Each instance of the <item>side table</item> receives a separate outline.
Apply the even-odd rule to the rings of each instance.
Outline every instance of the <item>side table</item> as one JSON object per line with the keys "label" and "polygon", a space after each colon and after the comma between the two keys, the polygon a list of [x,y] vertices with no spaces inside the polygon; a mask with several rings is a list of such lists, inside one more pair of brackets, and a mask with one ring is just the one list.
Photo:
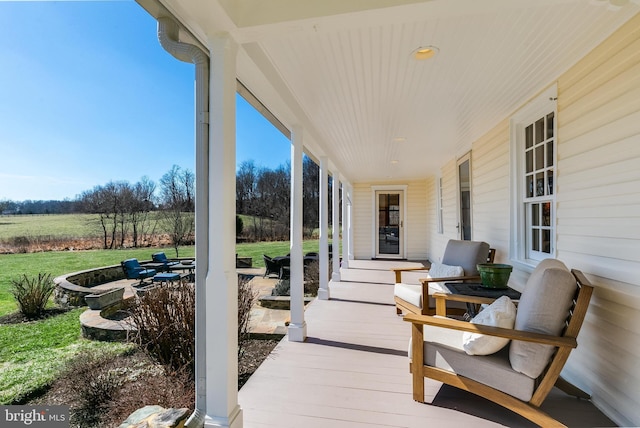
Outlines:
{"label": "side table", "polygon": [[[491,298],[496,299],[505,295],[514,300],[520,300],[521,293],[513,289],[509,288],[500,289],[484,287],[479,283],[458,283],[451,282],[443,284],[452,294]],[[473,317],[477,314],[477,310],[474,304],[467,303],[467,309],[470,316]]]}

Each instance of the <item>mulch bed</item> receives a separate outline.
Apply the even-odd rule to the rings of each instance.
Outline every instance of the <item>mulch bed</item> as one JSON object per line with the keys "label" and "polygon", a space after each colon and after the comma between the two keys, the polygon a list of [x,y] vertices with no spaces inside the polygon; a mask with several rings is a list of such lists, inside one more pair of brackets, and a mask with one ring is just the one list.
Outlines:
{"label": "mulch bed", "polygon": [[[127,355],[116,357],[107,363],[109,367],[105,369],[112,373],[119,373],[118,389],[109,402],[97,405],[100,411],[100,421],[97,426],[104,427],[116,427],[134,411],[148,404],[157,404],[167,407],[187,407],[194,411],[195,395],[194,383],[179,374],[167,374],[143,352],[137,351]],[[59,405],[70,405],[72,415],[86,402],[86,393],[78,392],[84,390],[77,383],[89,384],[89,379],[80,380],[73,376],[69,379],[61,378],[55,381],[44,393],[24,404]],[[238,390],[244,385],[264,360],[268,358],[279,341],[275,339],[249,339],[244,346],[244,351],[238,362]],[[71,427],[82,427],[75,420]]]}
{"label": "mulch bed", "polygon": [[266,340],[250,339],[245,343],[243,355],[239,358],[238,367],[238,389],[240,389],[257,369],[261,365],[263,361],[267,359],[272,351],[279,342],[279,340]]}
{"label": "mulch bed", "polygon": [[0,325],[7,324],[18,324],[33,321],[40,320],[59,315],[66,312],[71,309],[68,309],[56,307],[57,308],[49,308],[45,309],[42,315],[38,318],[33,319],[29,319],[20,312],[16,312],[0,317]]}

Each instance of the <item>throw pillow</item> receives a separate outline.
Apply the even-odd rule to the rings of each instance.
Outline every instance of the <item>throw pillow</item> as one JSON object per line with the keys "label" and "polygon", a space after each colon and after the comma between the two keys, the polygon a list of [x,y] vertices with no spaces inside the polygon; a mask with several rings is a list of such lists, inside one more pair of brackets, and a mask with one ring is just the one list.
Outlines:
{"label": "throw pillow", "polygon": [[461,266],[453,266],[440,263],[436,262],[432,262],[431,266],[429,270],[429,276],[432,278],[443,278],[463,276],[465,272]]}
{"label": "throw pillow", "polygon": [[[509,297],[502,296],[475,316],[470,322],[476,324],[513,329],[516,316],[516,307]],[[463,348],[468,355],[489,355],[498,351],[504,347],[509,343],[509,339],[491,336],[475,333],[465,332],[463,335]]]}

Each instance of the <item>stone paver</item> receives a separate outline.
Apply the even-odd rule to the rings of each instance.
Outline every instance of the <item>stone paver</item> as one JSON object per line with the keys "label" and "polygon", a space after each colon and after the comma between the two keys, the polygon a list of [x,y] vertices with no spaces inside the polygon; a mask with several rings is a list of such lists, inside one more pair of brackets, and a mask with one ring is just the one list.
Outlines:
{"label": "stone paver", "polygon": [[[264,272],[264,268],[259,269],[254,269],[255,276],[251,280],[252,289],[258,295],[251,311],[250,326],[251,333],[256,334],[286,334],[286,323],[289,318],[289,310],[273,309],[264,308],[258,303],[259,296],[270,295],[273,288],[278,280],[275,278],[265,278],[262,276]],[[239,274],[247,274],[246,269],[238,269]]]}

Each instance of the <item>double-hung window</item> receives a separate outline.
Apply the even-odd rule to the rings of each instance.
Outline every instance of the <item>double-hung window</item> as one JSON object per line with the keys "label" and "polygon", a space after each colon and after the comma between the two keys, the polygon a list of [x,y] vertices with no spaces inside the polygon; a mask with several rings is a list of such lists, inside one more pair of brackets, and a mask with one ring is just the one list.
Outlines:
{"label": "double-hung window", "polygon": [[557,135],[556,128],[556,90],[555,85],[514,115],[511,122],[512,174],[512,259],[531,265],[538,261],[555,255],[556,224],[555,219],[555,193]]}

